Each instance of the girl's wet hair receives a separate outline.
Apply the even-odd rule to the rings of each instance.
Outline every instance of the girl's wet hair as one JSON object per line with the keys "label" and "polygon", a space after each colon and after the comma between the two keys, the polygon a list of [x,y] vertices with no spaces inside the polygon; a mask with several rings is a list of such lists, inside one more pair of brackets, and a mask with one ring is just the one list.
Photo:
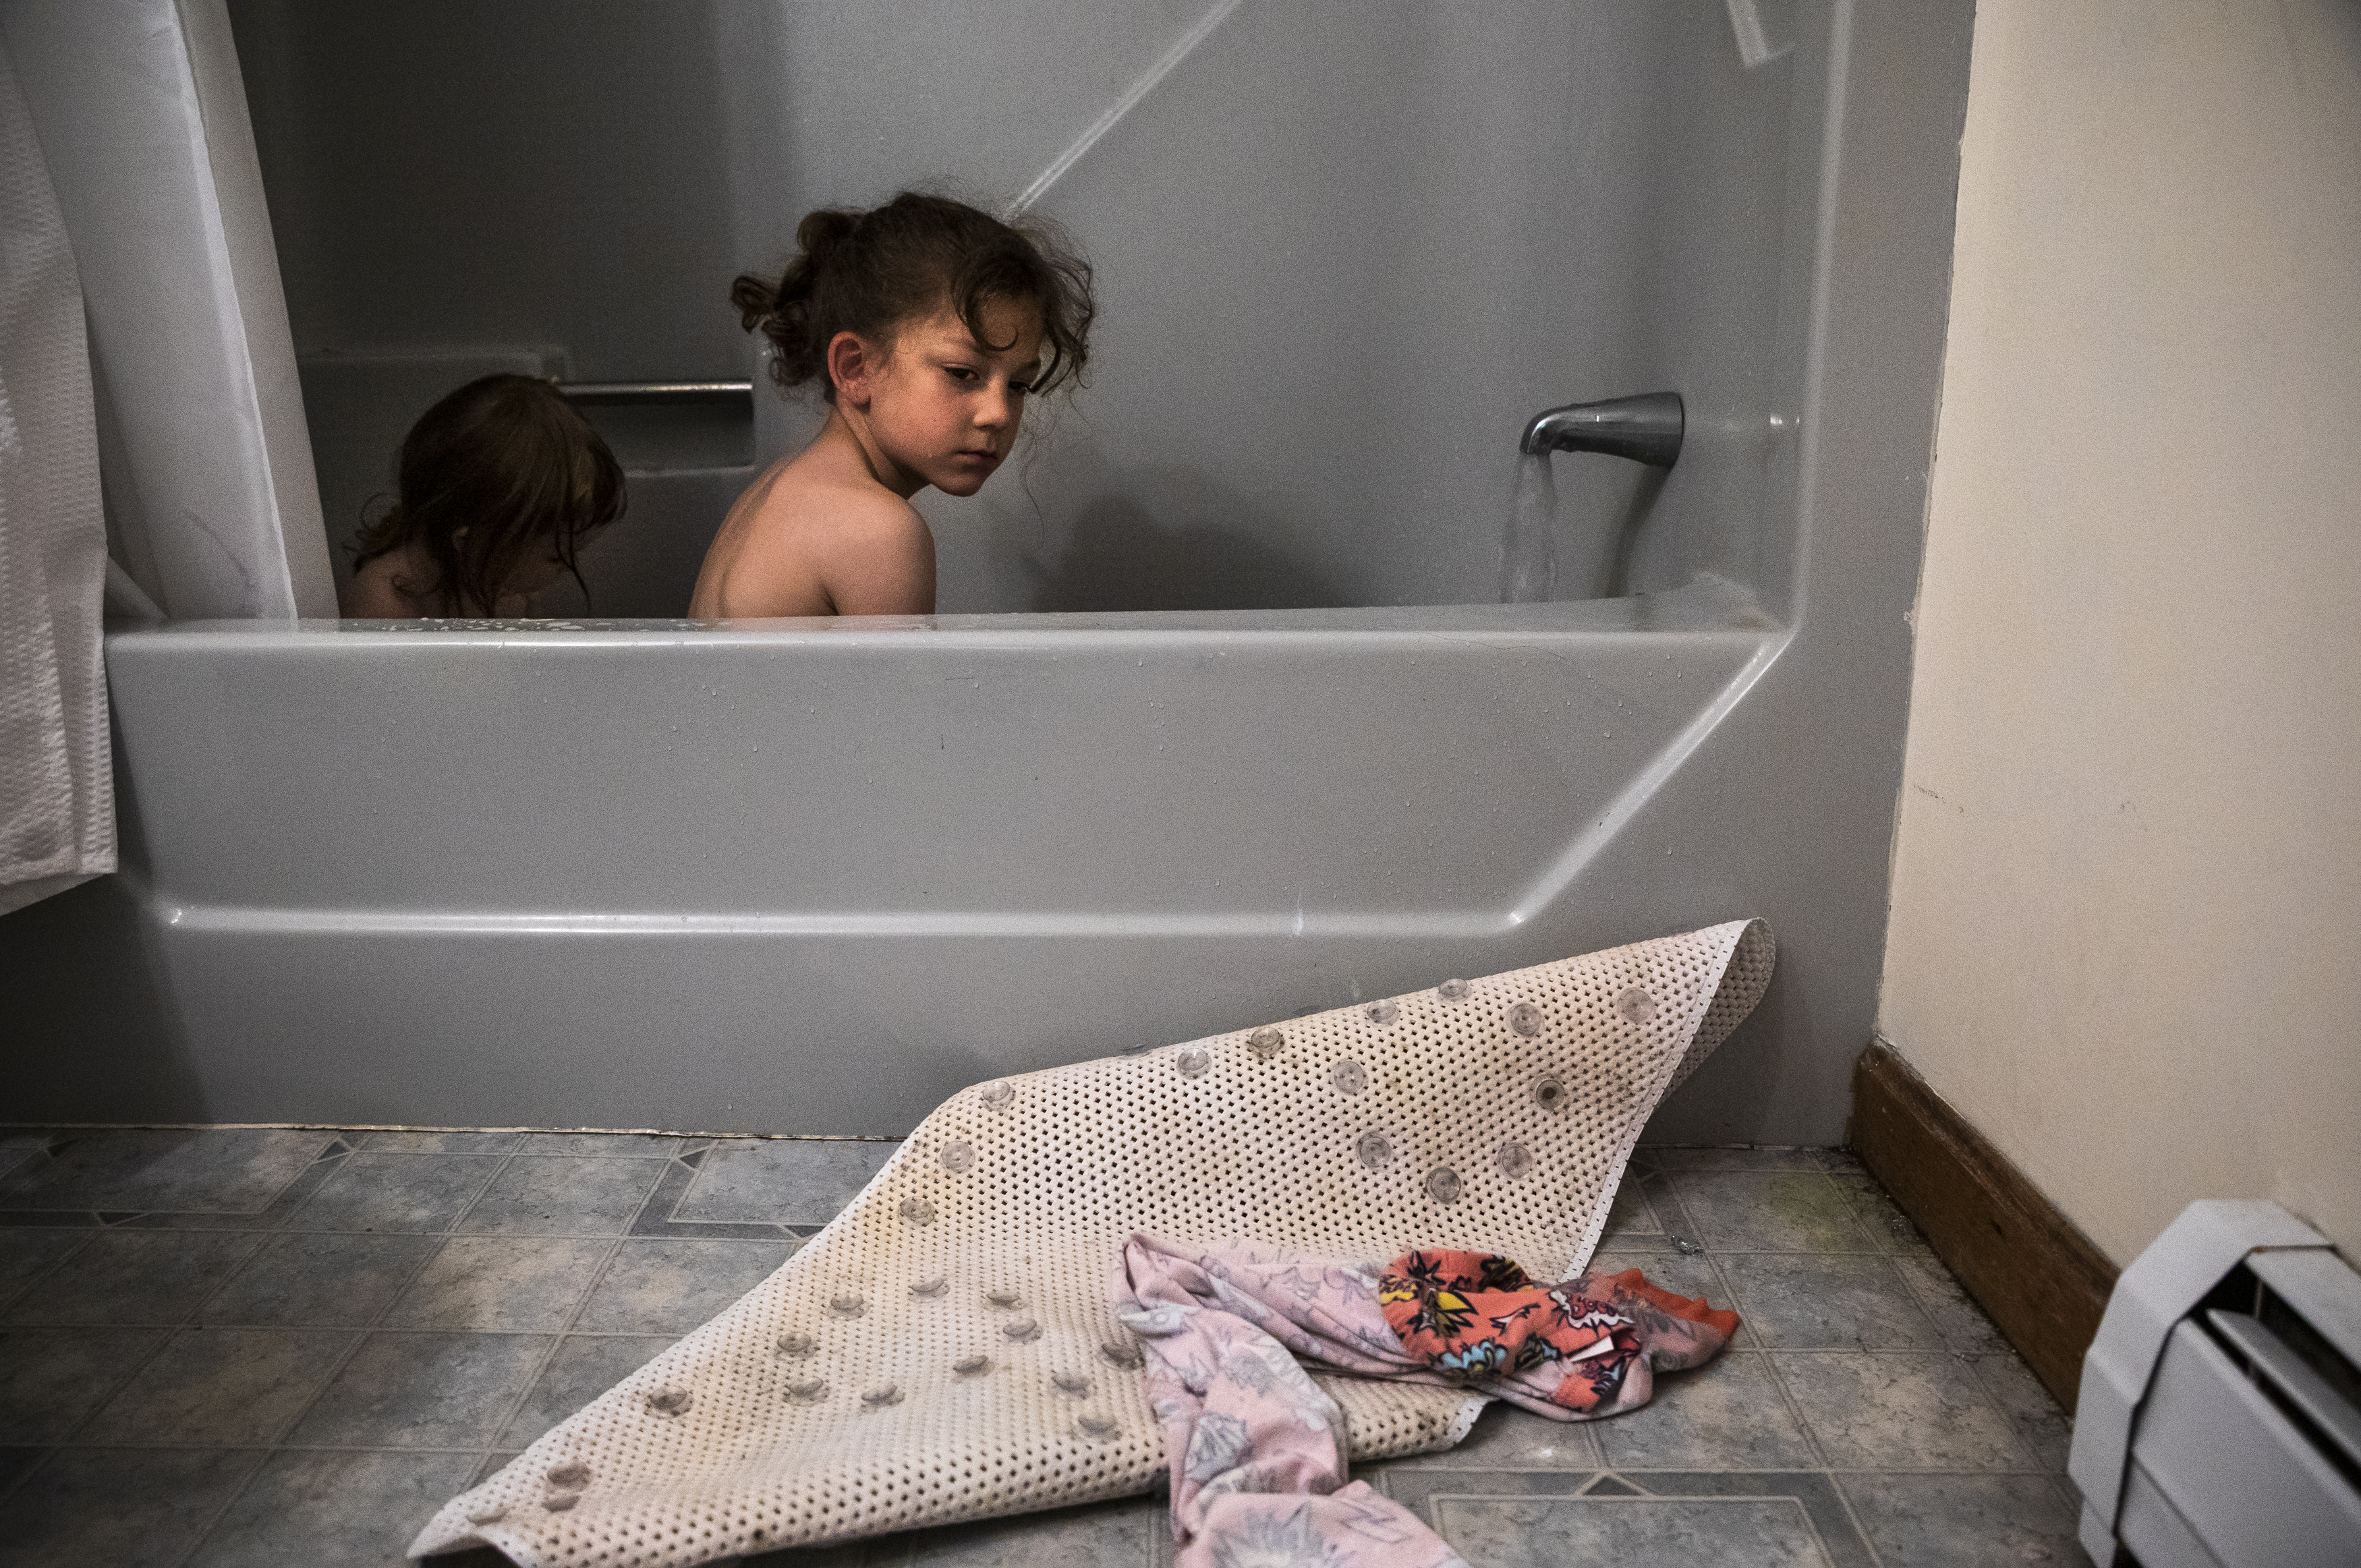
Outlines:
{"label": "girl's wet hair", "polygon": [[620,517],[625,506],[625,477],[605,442],[549,381],[503,373],[469,382],[438,400],[412,427],[400,449],[397,505],[362,532],[355,547],[356,570],[376,557],[416,544],[434,565],[440,609],[447,616],[495,615],[502,586],[531,553],[546,545],[585,591],[576,558],[584,539]]}
{"label": "girl's wet hair", "polygon": [[905,191],[884,205],[866,212],[829,209],[812,212],[797,226],[798,253],[775,283],[749,274],[737,278],[730,294],[746,330],[761,329],[775,349],[771,373],[784,389],[818,380],[829,402],[837,395],[826,366],[828,344],[847,330],[873,344],[887,345],[903,323],[932,315],[947,302],[978,344],[998,350],[987,338],[982,312],[992,302],[1028,302],[1039,313],[1046,353],[1041,371],[1029,385],[1033,392],[1049,391],[1068,378],[1079,381],[1088,357],[1088,334],[1095,313],[1090,267],[1049,227],[1031,221],[1014,225],[946,197]]}

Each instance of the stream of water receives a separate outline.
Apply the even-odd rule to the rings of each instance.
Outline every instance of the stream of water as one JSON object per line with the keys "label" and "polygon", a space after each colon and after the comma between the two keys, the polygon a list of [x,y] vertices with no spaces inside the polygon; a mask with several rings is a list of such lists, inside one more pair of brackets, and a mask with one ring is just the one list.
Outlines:
{"label": "stream of water", "polygon": [[1555,496],[1550,453],[1521,455],[1514,501],[1503,539],[1499,578],[1500,603],[1543,603],[1554,598],[1556,572],[1555,531]]}

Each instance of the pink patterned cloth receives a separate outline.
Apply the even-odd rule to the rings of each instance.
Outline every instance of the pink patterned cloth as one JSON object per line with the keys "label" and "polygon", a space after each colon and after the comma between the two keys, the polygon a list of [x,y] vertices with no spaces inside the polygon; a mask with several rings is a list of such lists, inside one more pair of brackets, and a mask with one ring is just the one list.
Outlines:
{"label": "pink patterned cloth", "polygon": [[[1537,1288],[1507,1260],[1457,1254],[1409,1254],[1389,1265],[1322,1259],[1235,1240],[1191,1246],[1136,1232],[1124,1245],[1109,1282],[1117,1314],[1147,1343],[1149,1398],[1167,1435],[1177,1568],[1236,1568],[1297,1561],[1330,1568],[1466,1568],[1463,1561],[1411,1511],[1346,1475],[1346,1440],[1341,1411],[1303,1368],[1468,1388],[1561,1420],[1585,1420],[1639,1407],[1653,1392],[1650,1367],[1686,1368],[1711,1358],[1737,1328],[1737,1317],[1650,1287],[1636,1270]],[[1532,1339],[1548,1306],[1568,1308],[1591,1340],[1619,1355],[1612,1389],[1592,1388],[1599,1357],[1581,1346],[1552,1355],[1505,1353],[1463,1365],[1470,1328],[1490,1338]],[[1380,1280],[1390,1272],[1396,1315],[1435,1312],[1427,1294],[1488,1310],[1505,1302],[1505,1314],[1455,1323],[1442,1341],[1422,1317],[1407,1347],[1386,1311]],[[1483,1277],[1461,1281],[1448,1268],[1463,1262],[1477,1269]],[[1594,1397],[1569,1398],[1577,1386]]]}
{"label": "pink patterned cloth", "polygon": [[1256,1563],[1306,1563],[1331,1568],[1467,1568],[1463,1560],[1411,1512],[1360,1482],[1347,1483],[1345,1427],[1339,1408],[1308,1376],[1296,1357],[1327,1367],[1440,1382],[1403,1355],[1378,1305],[1376,1266],[1318,1260],[1236,1242],[1190,1249],[1136,1232],[1123,1249],[1111,1291],[1119,1315],[1147,1343],[1149,1398],[1167,1435],[1176,1568],[1246,1568]]}

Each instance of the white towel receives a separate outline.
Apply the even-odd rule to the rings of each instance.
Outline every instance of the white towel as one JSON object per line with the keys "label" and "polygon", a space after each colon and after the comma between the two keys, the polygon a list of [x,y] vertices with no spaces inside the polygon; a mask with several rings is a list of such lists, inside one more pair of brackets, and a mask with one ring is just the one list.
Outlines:
{"label": "white towel", "polygon": [[7,53],[0,49],[0,912],[14,909],[116,867],[106,696],[101,663],[102,601],[106,559],[83,306],[75,264],[48,174]]}

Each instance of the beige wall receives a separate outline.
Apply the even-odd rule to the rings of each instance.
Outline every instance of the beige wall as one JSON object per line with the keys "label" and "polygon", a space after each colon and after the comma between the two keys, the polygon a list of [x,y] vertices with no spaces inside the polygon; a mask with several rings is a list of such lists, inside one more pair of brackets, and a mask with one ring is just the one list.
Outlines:
{"label": "beige wall", "polygon": [[1932,485],[1880,1033],[2120,1263],[2196,1197],[2273,1197],[2361,1258],[2361,0],[1982,0],[1976,21],[1946,374]]}

